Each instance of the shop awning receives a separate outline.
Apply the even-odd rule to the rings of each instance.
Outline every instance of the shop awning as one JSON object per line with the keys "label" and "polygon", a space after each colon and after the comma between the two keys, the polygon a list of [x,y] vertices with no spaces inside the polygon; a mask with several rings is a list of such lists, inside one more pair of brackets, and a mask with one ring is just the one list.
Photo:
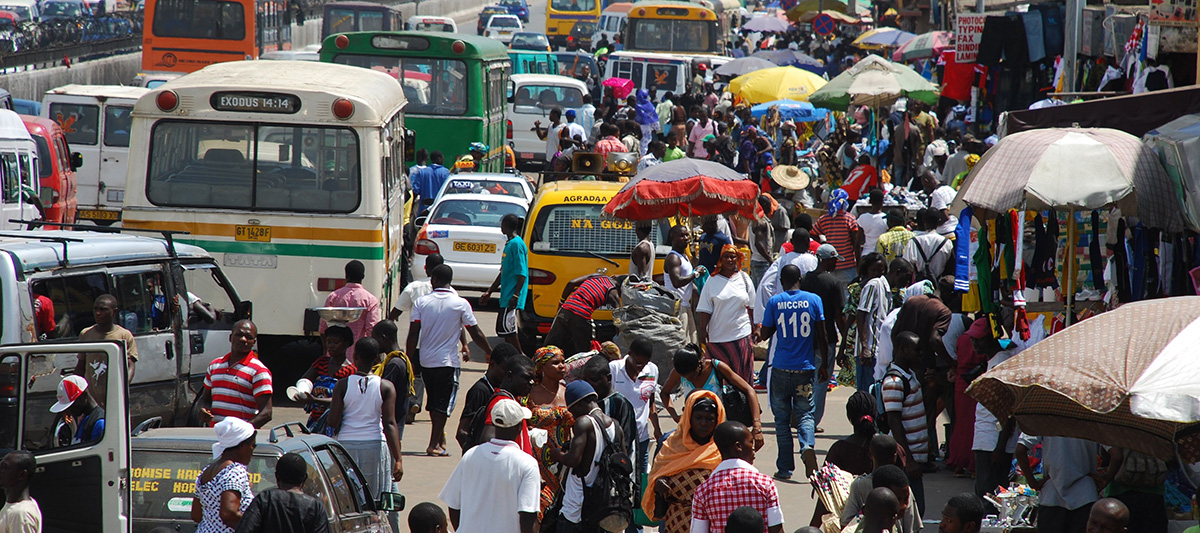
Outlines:
{"label": "shop awning", "polygon": [[1118,129],[1138,137],[1183,115],[1200,113],[1200,87],[1190,86],[1148,93],[1108,98],[1079,103],[1039,109],[1007,112],[1001,117],[1001,132],[1006,135],[1033,129],[1057,127],[1093,127]]}

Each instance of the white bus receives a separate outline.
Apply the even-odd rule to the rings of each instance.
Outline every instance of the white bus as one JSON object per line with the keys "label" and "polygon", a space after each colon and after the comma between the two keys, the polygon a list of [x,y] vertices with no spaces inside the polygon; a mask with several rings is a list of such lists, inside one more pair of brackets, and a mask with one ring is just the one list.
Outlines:
{"label": "white bus", "polygon": [[260,351],[267,353],[318,329],[319,318],[313,308],[322,307],[328,294],[344,283],[344,264],[358,259],[367,266],[364,286],[379,297],[385,315],[403,288],[403,200],[408,188],[405,159],[413,138],[404,125],[404,95],[394,78],[378,71],[334,64],[292,61],[241,61],[215,64],[162,85],[139,100],[134,109],[133,138],[123,215],[125,227],[187,231],[175,240],[202,246],[220,261],[229,279],[242,290],[243,298],[256,302],[253,317],[259,332]]}
{"label": "white bus", "polygon": [[41,218],[40,210],[34,202],[40,191],[37,145],[18,114],[10,110],[0,109],[0,181],[3,185],[0,201],[0,230],[22,229],[27,226],[8,221],[13,220],[36,220]]}

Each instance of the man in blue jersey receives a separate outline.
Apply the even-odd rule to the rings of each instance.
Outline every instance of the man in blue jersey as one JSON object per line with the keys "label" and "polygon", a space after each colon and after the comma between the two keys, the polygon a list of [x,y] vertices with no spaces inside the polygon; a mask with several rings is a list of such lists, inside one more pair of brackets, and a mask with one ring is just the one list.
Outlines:
{"label": "man in blue jersey", "polygon": [[789,264],[780,271],[780,278],[785,291],[770,298],[764,312],[760,338],[775,338],[775,352],[770,371],[769,386],[770,405],[775,419],[778,453],[776,479],[789,479],[795,469],[791,422],[793,413],[799,422],[799,437],[807,478],[816,468],[813,404],[813,391],[814,373],[818,373],[818,380],[828,380],[828,373],[821,360],[827,349],[822,301],[817,294],[800,290],[801,272],[797,266]]}

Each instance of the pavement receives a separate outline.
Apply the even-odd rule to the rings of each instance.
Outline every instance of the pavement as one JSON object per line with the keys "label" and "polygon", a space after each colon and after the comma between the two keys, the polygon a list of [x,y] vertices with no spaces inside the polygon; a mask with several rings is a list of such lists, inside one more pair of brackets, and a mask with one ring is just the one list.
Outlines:
{"label": "pavement", "polygon": [[[437,495],[461,458],[461,451],[451,435],[461,414],[461,408],[448,424],[450,457],[431,457],[424,454],[432,427],[425,411],[418,415],[416,421],[406,427],[402,448],[405,474],[398,488],[406,497],[408,510],[420,502],[433,502],[443,506]],[[811,486],[803,477],[801,460],[797,449],[796,463],[802,470],[789,481],[776,481],[785,518],[785,531],[793,531],[809,523],[817,501]],[[836,387],[827,397],[826,415],[820,426],[826,431],[815,436],[819,464],[824,464],[824,456],[833,442],[852,433],[852,428],[845,415],[845,402],[854,391],[847,387]],[[924,476],[927,508],[922,514],[926,520],[940,520],[942,506],[953,496],[974,489],[971,478],[955,478],[952,472],[944,470]],[[759,401],[764,410],[762,417],[766,444],[757,454],[754,465],[767,475],[774,473],[777,454],[773,419],[765,392],[759,392]],[[463,364],[458,399],[459,406],[464,401],[466,390],[482,376],[486,366],[481,352],[472,345],[472,361]],[[464,292],[476,310],[477,320],[493,345],[499,341],[494,332],[496,308],[494,304],[481,308],[474,293]],[[300,407],[285,405],[275,408],[273,424],[306,420],[306,415]],[[664,433],[674,428],[675,424],[664,412],[660,418]],[[400,340],[407,336],[407,323],[401,319]],[[406,513],[402,513],[401,531],[407,531]],[[925,531],[936,531],[937,525],[929,525]],[[291,384],[277,384],[281,389]],[[937,426],[943,428],[944,418]]]}

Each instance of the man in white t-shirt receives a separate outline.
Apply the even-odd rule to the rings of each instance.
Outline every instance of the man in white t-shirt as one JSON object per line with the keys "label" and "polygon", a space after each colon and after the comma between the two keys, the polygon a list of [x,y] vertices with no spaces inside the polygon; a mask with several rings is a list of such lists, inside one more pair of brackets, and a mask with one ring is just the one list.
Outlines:
{"label": "man in white t-shirt", "polygon": [[535,121],[533,130],[538,137],[546,141],[546,163],[549,164],[559,150],[560,133],[565,124],[561,122],[562,112],[558,106],[550,110],[549,117],[551,123],[545,128],[541,128],[541,120]]}
{"label": "man in white t-shirt", "polygon": [[[444,264],[431,269],[432,292],[418,299],[414,305],[406,345],[407,354],[417,354],[428,397],[426,407],[430,414],[432,426],[429,446],[426,451],[430,456],[447,456],[444,428],[448,417],[452,413],[457,392],[460,363],[459,340],[461,331],[465,328],[477,346],[489,357],[491,350],[485,335],[479,327],[469,303],[449,287],[453,276],[452,268]],[[463,353],[461,359],[469,362],[469,354]]]}
{"label": "man in white t-shirt", "polygon": [[944,273],[946,266],[954,255],[954,245],[949,239],[941,235],[936,231],[940,218],[940,214],[932,209],[926,208],[919,211],[917,216],[920,229],[914,235],[905,246],[901,256],[912,264],[918,279],[926,279],[936,282]]}
{"label": "man in white t-shirt", "polygon": [[935,228],[938,234],[946,236],[955,232],[958,220],[956,216],[950,214],[949,209],[957,194],[957,190],[950,186],[942,184],[940,178],[931,171],[926,170],[921,177],[922,185],[928,195],[929,207],[938,214],[938,220]]}
{"label": "man in white t-shirt", "polygon": [[870,190],[869,195],[870,208],[867,212],[860,214],[857,220],[858,224],[863,230],[865,238],[863,249],[865,254],[875,250],[879,237],[889,229],[886,215],[883,211],[884,197],[883,191],[877,188]]}
{"label": "man in white t-shirt", "polygon": [[523,427],[522,422],[532,416],[531,411],[513,400],[505,398],[496,402],[490,413],[496,437],[467,451],[438,496],[449,508],[450,519],[455,531],[463,533],[533,533],[540,507],[541,480],[536,459],[523,451],[515,441]]}
{"label": "man in white t-shirt", "polygon": [[29,494],[29,484],[37,465],[34,456],[26,451],[12,451],[5,455],[0,462],[0,488],[5,492],[6,500],[0,510],[0,532],[12,532],[16,533],[37,532],[42,531],[42,516],[38,504]]}
{"label": "man in white t-shirt", "polygon": [[[637,427],[637,455],[635,459],[637,472],[648,472],[649,464],[649,447],[651,435],[657,441],[663,438],[657,415],[655,400],[659,370],[651,360],[653,349],[652,343],[647,339],[639,338],[630,345],[629,354],[622,358],[609,363],[613,389],[627,399],[633,405]],[[652,425],[653,435],[649,432]]]}

